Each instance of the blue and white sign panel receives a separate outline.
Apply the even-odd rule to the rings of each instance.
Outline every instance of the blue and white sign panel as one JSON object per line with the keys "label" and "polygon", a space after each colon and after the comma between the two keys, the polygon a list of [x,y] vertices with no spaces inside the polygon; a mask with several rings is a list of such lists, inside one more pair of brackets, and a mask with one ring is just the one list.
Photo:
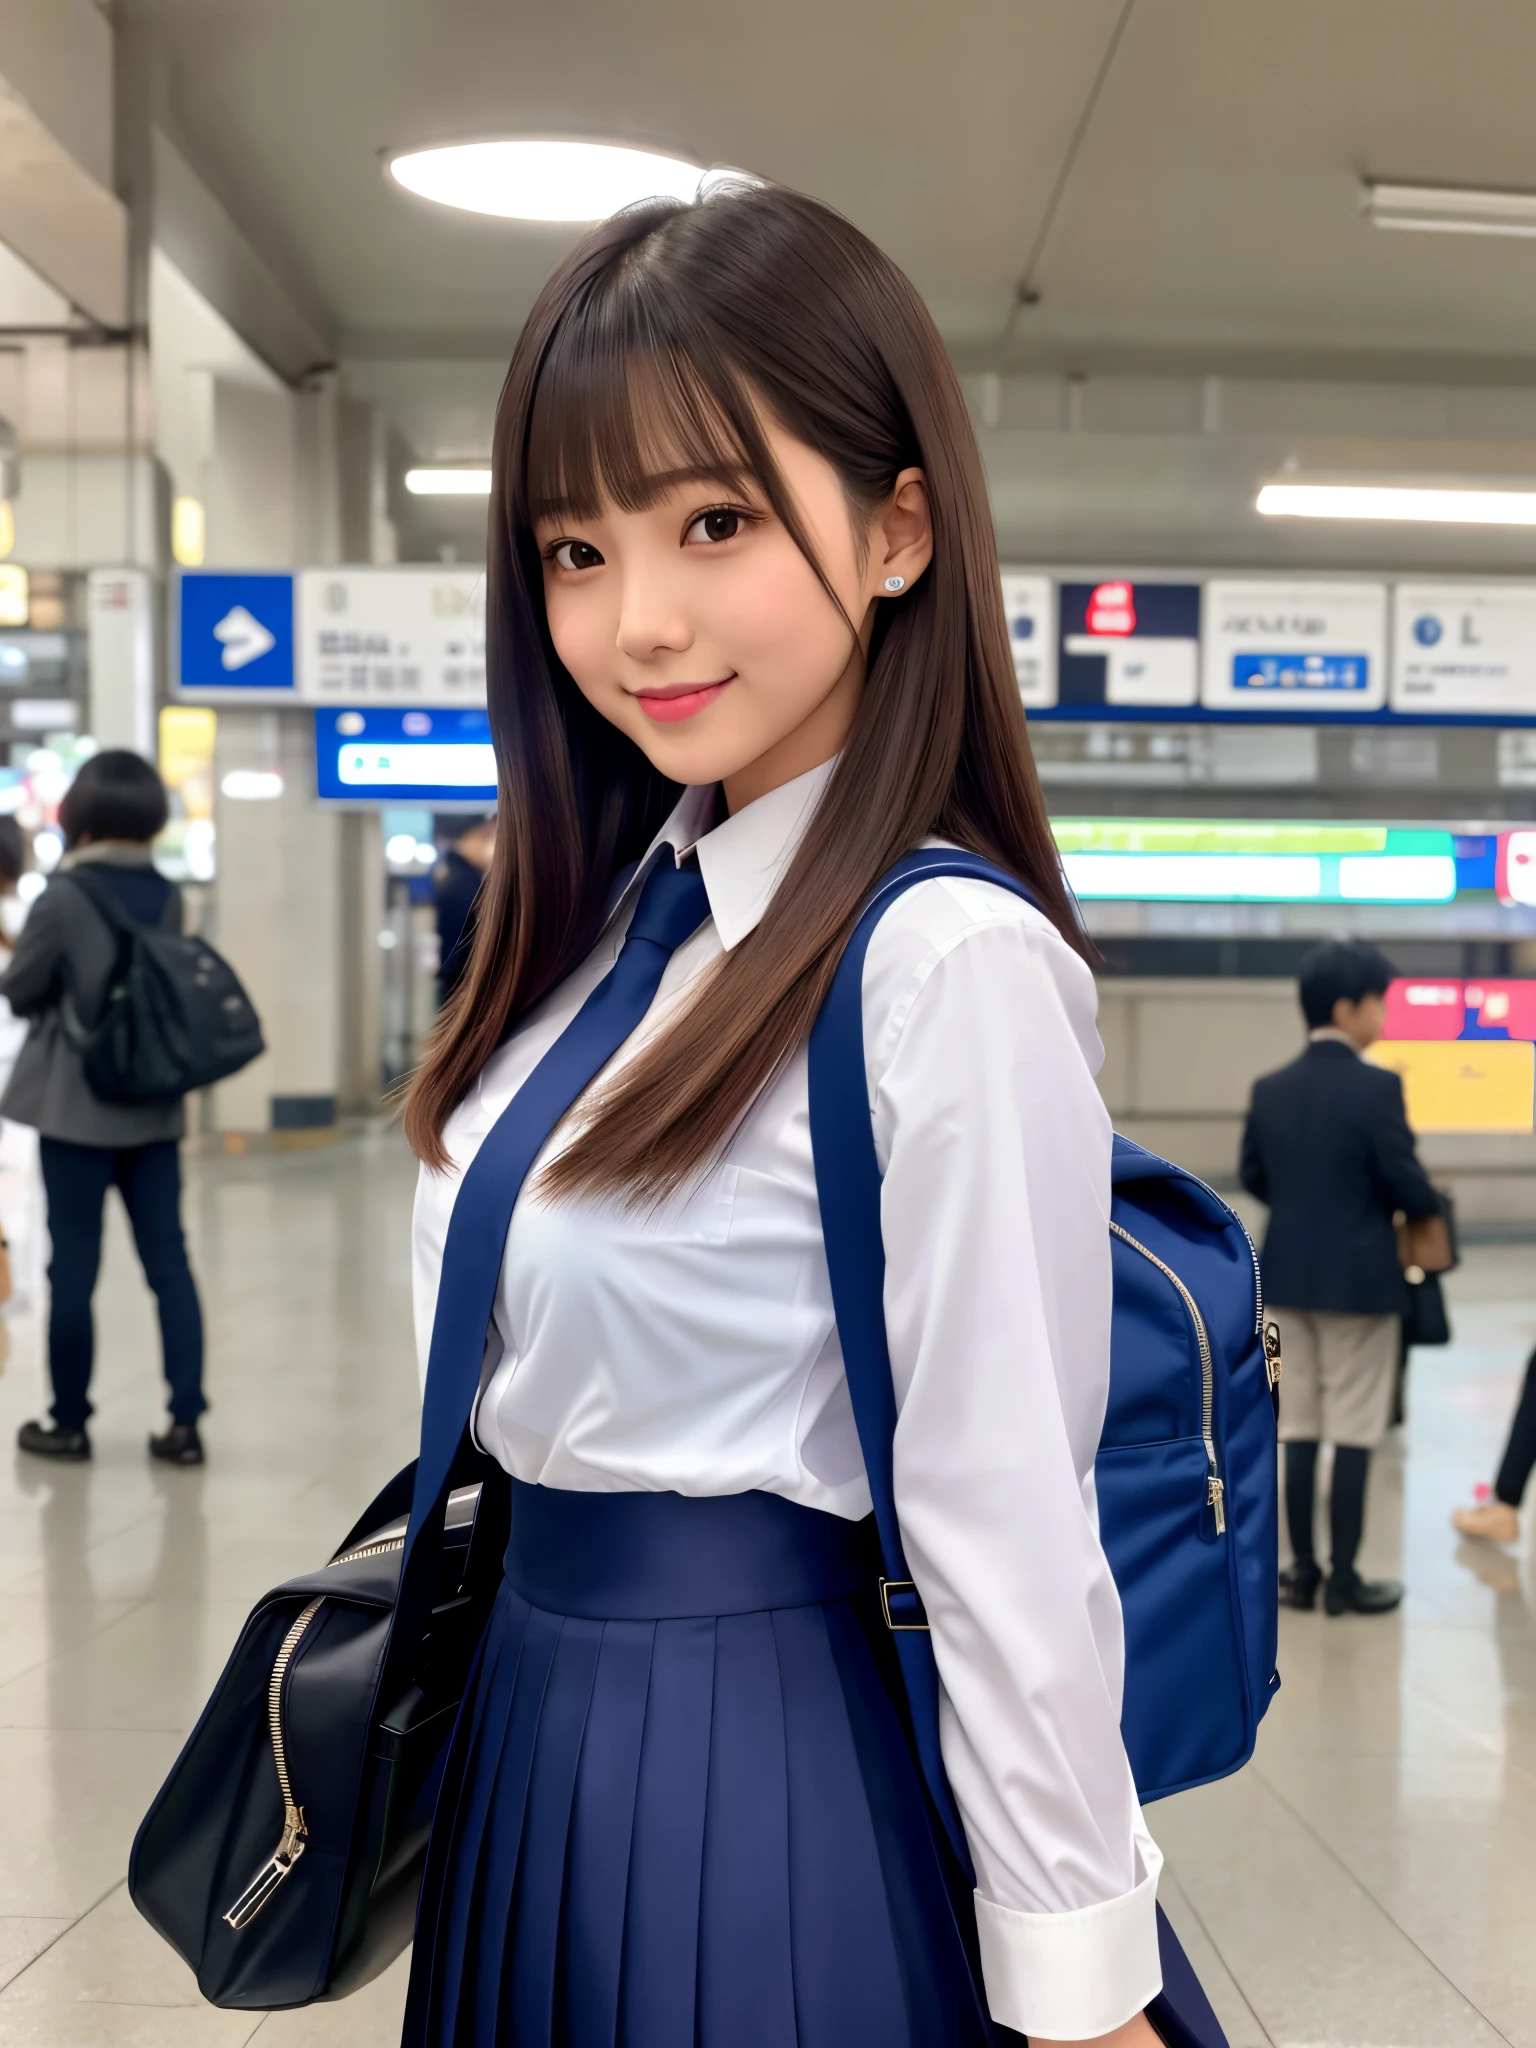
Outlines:
{"label": "blue and white sign panel", "polygon": [[1383,583],[1264,581],[1240,582],[1215,579],[1205,585],[1202,705],[1211,710],[1246,712],[1261,718],[1292,715],[1314,718],[1378,711],[1385,706],[1387,689],[1387,586]]}
{"label": "blue and white sign panel", "polygon": [[487,713],[482,709],[423,709],[371,708],[316,711],[317,793],[322,800],[363,808],[411,801],[439,808],[484,808],[495,802],[497,790],[495,761]]}
{"label": "blue and white sign panel", "polygon": [[1395,589],[1391,707],[1396,712],[1472,717],[1505,714],[1536,717],[1536,585],[1512,582],[1470,583],[1401,583]]}
{"label": "blue and white sign panel", "polygon": [[206,698],[260,700],[270,698],[293,699],[296,689],[293,574],[285,571],[181,570],[172,596],[176,640],[173,677],[180,692]]}
{"label": "blue and white sign panel", "polygon": [[1015,673],[1025,708],[1048,708],[1057,702],[1056,615],[1054,582],[1047,576],[1005,568],[1002,573],[1002,591]]}

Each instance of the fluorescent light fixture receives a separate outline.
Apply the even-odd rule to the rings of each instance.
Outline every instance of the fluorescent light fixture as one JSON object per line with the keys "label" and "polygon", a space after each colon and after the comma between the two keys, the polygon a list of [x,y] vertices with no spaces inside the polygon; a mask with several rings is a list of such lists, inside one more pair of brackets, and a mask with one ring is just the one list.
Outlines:
{"label": "fluorescent light fixture", "polygon": [[1366,485],[1270,483],[1260,489],[1255,508],[1266,516],[1504,525],[1536,525],[1536,491],[1455,487],[1451,486],[1407,487]]}
{"label": "fluorescent light fixture", "polygon": [[404,478],[406,490],[413,495],[436,496],[486,496],[491,488],[491,470],[487,467],[423,467],[408,470]]}
{"label": "fluorescent light fixture", "polygon": [[1366,215],[1378,228],[1494,236],[1536,237],[1536,192],[1367,181],[1361,190]]}
{"label": "fluorescent light fixture", "polygon": [[417,195],[451,207],[504,218],[557,223],[579,223],[603,219],[629,205],[655,196],[693,200],[704,174],[701,167],[664,155],[610,143],[524,139],[503,140],[444,146],[403,153],[389,160],[388,171],[398,184]]}

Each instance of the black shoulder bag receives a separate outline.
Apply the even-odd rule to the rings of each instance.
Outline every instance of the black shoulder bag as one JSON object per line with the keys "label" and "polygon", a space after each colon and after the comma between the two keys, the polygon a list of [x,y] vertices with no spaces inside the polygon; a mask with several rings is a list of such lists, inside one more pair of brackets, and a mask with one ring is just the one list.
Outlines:
{"label": "black shoulder bag", "polygon": [[446,1751],[502,1571],[511,1492],[504,1473],[474,1447],[469,1428],[513,1205],[529,1166],[570,1099],[525,1087],[502,1114],[463,1175],[446,1236],[423,1411],[420,1458],[381,1492],[325,1567],[275,1589],[253,1611],[206,1709],[137,1834],[128,1883],[134,1903],[195,1970],[201,1993],[216,2005],[252,2010],[293,2007],[350,1990],[383,1969],[410,1941],[424,1853]]}

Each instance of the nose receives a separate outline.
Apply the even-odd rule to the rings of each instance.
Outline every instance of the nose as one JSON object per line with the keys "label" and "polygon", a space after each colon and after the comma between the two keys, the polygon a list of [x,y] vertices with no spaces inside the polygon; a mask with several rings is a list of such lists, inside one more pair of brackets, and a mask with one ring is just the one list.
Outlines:
{"label": "nose", "polygon": [[637,569],[624,580],[615,642],[622,656],[644,664],[664,655],[686,651],[692,645],[694,634],[692,623],[665,575],[654,568]]}

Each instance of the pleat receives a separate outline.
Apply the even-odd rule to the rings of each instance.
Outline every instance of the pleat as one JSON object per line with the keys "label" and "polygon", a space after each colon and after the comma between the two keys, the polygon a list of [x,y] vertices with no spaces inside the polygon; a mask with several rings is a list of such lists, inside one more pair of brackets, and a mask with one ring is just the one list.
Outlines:
{"label": "pleat", "polygon": [[698,2048],[789,2048],[797,2039],[789,1896],[789,1818],[783,1699],[771,1615],[759,1612],[721,1617],[718,1622],[698,1962]]}
{"label": "pleat", "polygon": [[833,1603],[823,1609],[863,1780],[870,1792],[869,1803],[905,1987],[910,2037],[924,2048],[991,2048],[993,2030],[978,1993],[979,1967],[974,1955],[974,1908],[959,1870],[945,1865],[909,1740],[857,1616],[847,1603]]}
{"label": "pleat", "polygon": [[[474,1910],[472,1875],[478,1862],[495,1772],[531,1612],[511,1589],[504,1587],[498,1595],[482,1647],[479,1680],[461,1707],[454,1741],[462,1741],[462,1764],[456,1772],[447,1772],[434,1821],[422,1898],[437,1902],[432,1933],[419,1926],[416,1941],[425,1954],[413,1961],[413,1979],[424,1969],[424,1998],[435,2016],[423,2039],[450,2042],[463,1989],[463,1974],[473,1932]],[[430,1882],[440,1855],[442,1859],[440,1882]]]}
{"label": "pleat", "polygon": [[544,1693],[564,1621],[534,1608],[531,1613],[510,1699],[504,1737],[487,1757],[495,1778],[483,1811],[483,1835],[471,1878],[472,1898],[465,1953],[468,1994],[455,2017],[455,2032],[444,2026],[442,2041],[462,2044],[462,2048],[488,2048],[495,2038],[512,1904],[527,1799]]}
{"label": "pleat", "polygon": [[428,2039],[428,2011],[440,1989],[447,1946],[448,1896],[458,1858],[459,1836],[466,1804],[466,1787],[480,1752],[487,1702],[498,1694],[498,1679],[508,1657],[518,1654],[529,1610],[504,1583],[498,1591],[475,1655],[445,1761],[422,1878],[402,2048],[418,2048]]}
{"label": "pleat", "polygon": [[579,1764],[566,1867],[566,1899],[560,1976],[564,2010],[556,2016],[559,2035],[568,2048],[616,2048],[631,1851],[656,1628],[654,1622],[609,1622],[604,1626]]}
{"label": "pleat", "polygon": [[772,1622],[783,1702],[788,1792],[789,1889],[796,2020],[798,2048],[927,2048],[927,2037],[912,2032],[870,1801],[828,1632],[826,1608],[803,1607],[773,1611]]}
{"label": "pleat", "polygon": [[513,1904],[509,1957],[504,1972],[497,2039],[544,2045],[554,2038],[555,1991],[570,1826],[579,1760],[588,1719],[604,1623],[568,1617],[562,1626],[543,1696],[537,1727]]}
{"label": "pleat", "polygon": [[620,1998],[620,2048],[695,2048],[700,1898],[709,1779],[717,1623],[706,1619],[662,1620],[656,1626],[634,1812]]}

